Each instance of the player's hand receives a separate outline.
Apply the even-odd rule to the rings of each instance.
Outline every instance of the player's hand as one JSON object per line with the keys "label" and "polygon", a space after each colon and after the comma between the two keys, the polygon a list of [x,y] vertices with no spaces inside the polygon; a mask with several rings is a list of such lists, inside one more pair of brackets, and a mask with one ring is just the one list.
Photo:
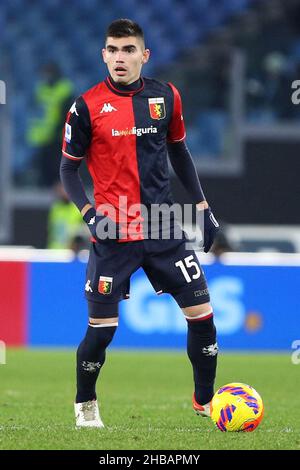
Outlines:
{"label": "player's hand", "polygon": [[210,249],[213,243],[215,237],[219,230],[219,224],[215,218],[212,212],[210,207],[208,205],[208,208],[204,209],[204,242],[203,246],[204,248],[204,252],[207,253]]}
{"label": "player's hand", "polygon": [[[118,224],[115,224],[109,217],[102,215],[98,215],[94,207],[90,207],[83,217],[83,219],[86,223],[90,231],[92,236],[96,241],[96,242],[103,243],[120,238],[119,237],[119,229]],[[101,224],[105,227],[108,226],[108,231],[113,233],[111,237],[102,238],[98,236],[100,231],[99,228],[99,224]],[[103,232],[107,233],[107,230],[103,231]],[[97,229],[98,226],[98,231]]]}

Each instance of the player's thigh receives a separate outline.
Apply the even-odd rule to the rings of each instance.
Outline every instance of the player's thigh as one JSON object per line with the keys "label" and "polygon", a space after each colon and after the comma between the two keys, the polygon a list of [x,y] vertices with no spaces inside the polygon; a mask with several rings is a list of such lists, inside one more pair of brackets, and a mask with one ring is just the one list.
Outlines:
{"label": "player's thigh", "polygon": [[110,304],[118,302],[129,297],[130,281],[130,276],[137,268],[141,264],[142,254],[141,247],[133,243],[129,244],[123,243],[112,242],[108,244],[93,243],[90,250],[90,254],[86,272],[85,296],[88,301],[106,304]]}
{"label": "player's thigh", "polygon": [[146,262],[143,266],[146,273],[155,290],[158,294],[166,292],[171,294],[181,308],[191,307],[209,303],[210,299],[206,278],[195,251],[191,249],[184,239],[182,240],[159,240],[156,244],[152,242],[153,252],[147,257]]}
{"label": "player's thigh", "polygon": [[103,327],[118,326],[119,310],[119,302],[107,303],[88,301],[89,325],[93,327]]}
{"label": "player's thigh", "polygon": [[[150,246],[143,267],[150,281],[157,293],[167,292],[174,293],[189,289],[194,289],[200,291],[195,293],[195,297],[205,295],[199,290],[203,290],[207,287],[203,271],[198,260],[196,253],[190,249],[184,238],[180,240],[152,240],[147,244]],[[200,301],[194,303],[202,303],[202,298]]]}

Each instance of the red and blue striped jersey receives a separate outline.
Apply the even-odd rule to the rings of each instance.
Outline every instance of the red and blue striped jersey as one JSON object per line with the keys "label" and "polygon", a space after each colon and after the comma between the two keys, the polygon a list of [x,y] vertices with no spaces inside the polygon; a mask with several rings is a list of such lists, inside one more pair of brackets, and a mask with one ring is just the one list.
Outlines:
{"label": "red and blue striped jersey", "polygon": [[[136,218],[140,204],[148,207],[153,204],[173,204],[170,187],[167,153],[167,144],[185,140],[185,131],[180,94],[173,84],[147,78],[141,78],[139,88],[126,90],[117,88],[108,76],[105,80],[84,93],[75,101],[67,115],[65,126],[63,144],[63,155],[68,158],[78,160],[85,159],[94,184],[94,195],[96,207],[103,205],[112,205],[116,210],[116,221],[126,218],[129,223]],[[120,204],[120,197],[126,197],[126,207]],[[134,215],[128,208],[134,205],[135,211]]]}

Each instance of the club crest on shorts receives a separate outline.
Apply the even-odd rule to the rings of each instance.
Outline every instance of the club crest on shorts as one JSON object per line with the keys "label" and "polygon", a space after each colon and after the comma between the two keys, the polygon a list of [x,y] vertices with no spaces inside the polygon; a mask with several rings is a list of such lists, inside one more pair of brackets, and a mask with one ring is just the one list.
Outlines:
{"label": "club crest on shorts", "polygon": [[100,276],[98,286],[98,292],[105,295],[110,294],[112,290],[113,277]]}
{"label": "club crest on shorts", "polygon": [[156,120],[164,119],[166,116],[166,111],[165,106],[164,97],[158,97],[156,98],[149,98],[148,101],[149,105],[150,115],[152,119],[158,119]]}

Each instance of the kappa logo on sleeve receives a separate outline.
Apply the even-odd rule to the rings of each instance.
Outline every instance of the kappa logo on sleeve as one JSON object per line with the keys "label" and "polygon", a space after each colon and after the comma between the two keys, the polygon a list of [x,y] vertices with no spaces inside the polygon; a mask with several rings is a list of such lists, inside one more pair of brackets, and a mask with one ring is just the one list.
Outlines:
{"label": "kappa logo on sleeve", "polygon": [[101,276],[100,275],[98,286],[98,292],[105,295],[110,294],[112,291],[113,277]]}
{"label": "kappa logo on sleeve", "polygon": [[76,102],[74,102],[69,111],[71,114],[75,113],[78,117],[79,115],[76,108]]}

